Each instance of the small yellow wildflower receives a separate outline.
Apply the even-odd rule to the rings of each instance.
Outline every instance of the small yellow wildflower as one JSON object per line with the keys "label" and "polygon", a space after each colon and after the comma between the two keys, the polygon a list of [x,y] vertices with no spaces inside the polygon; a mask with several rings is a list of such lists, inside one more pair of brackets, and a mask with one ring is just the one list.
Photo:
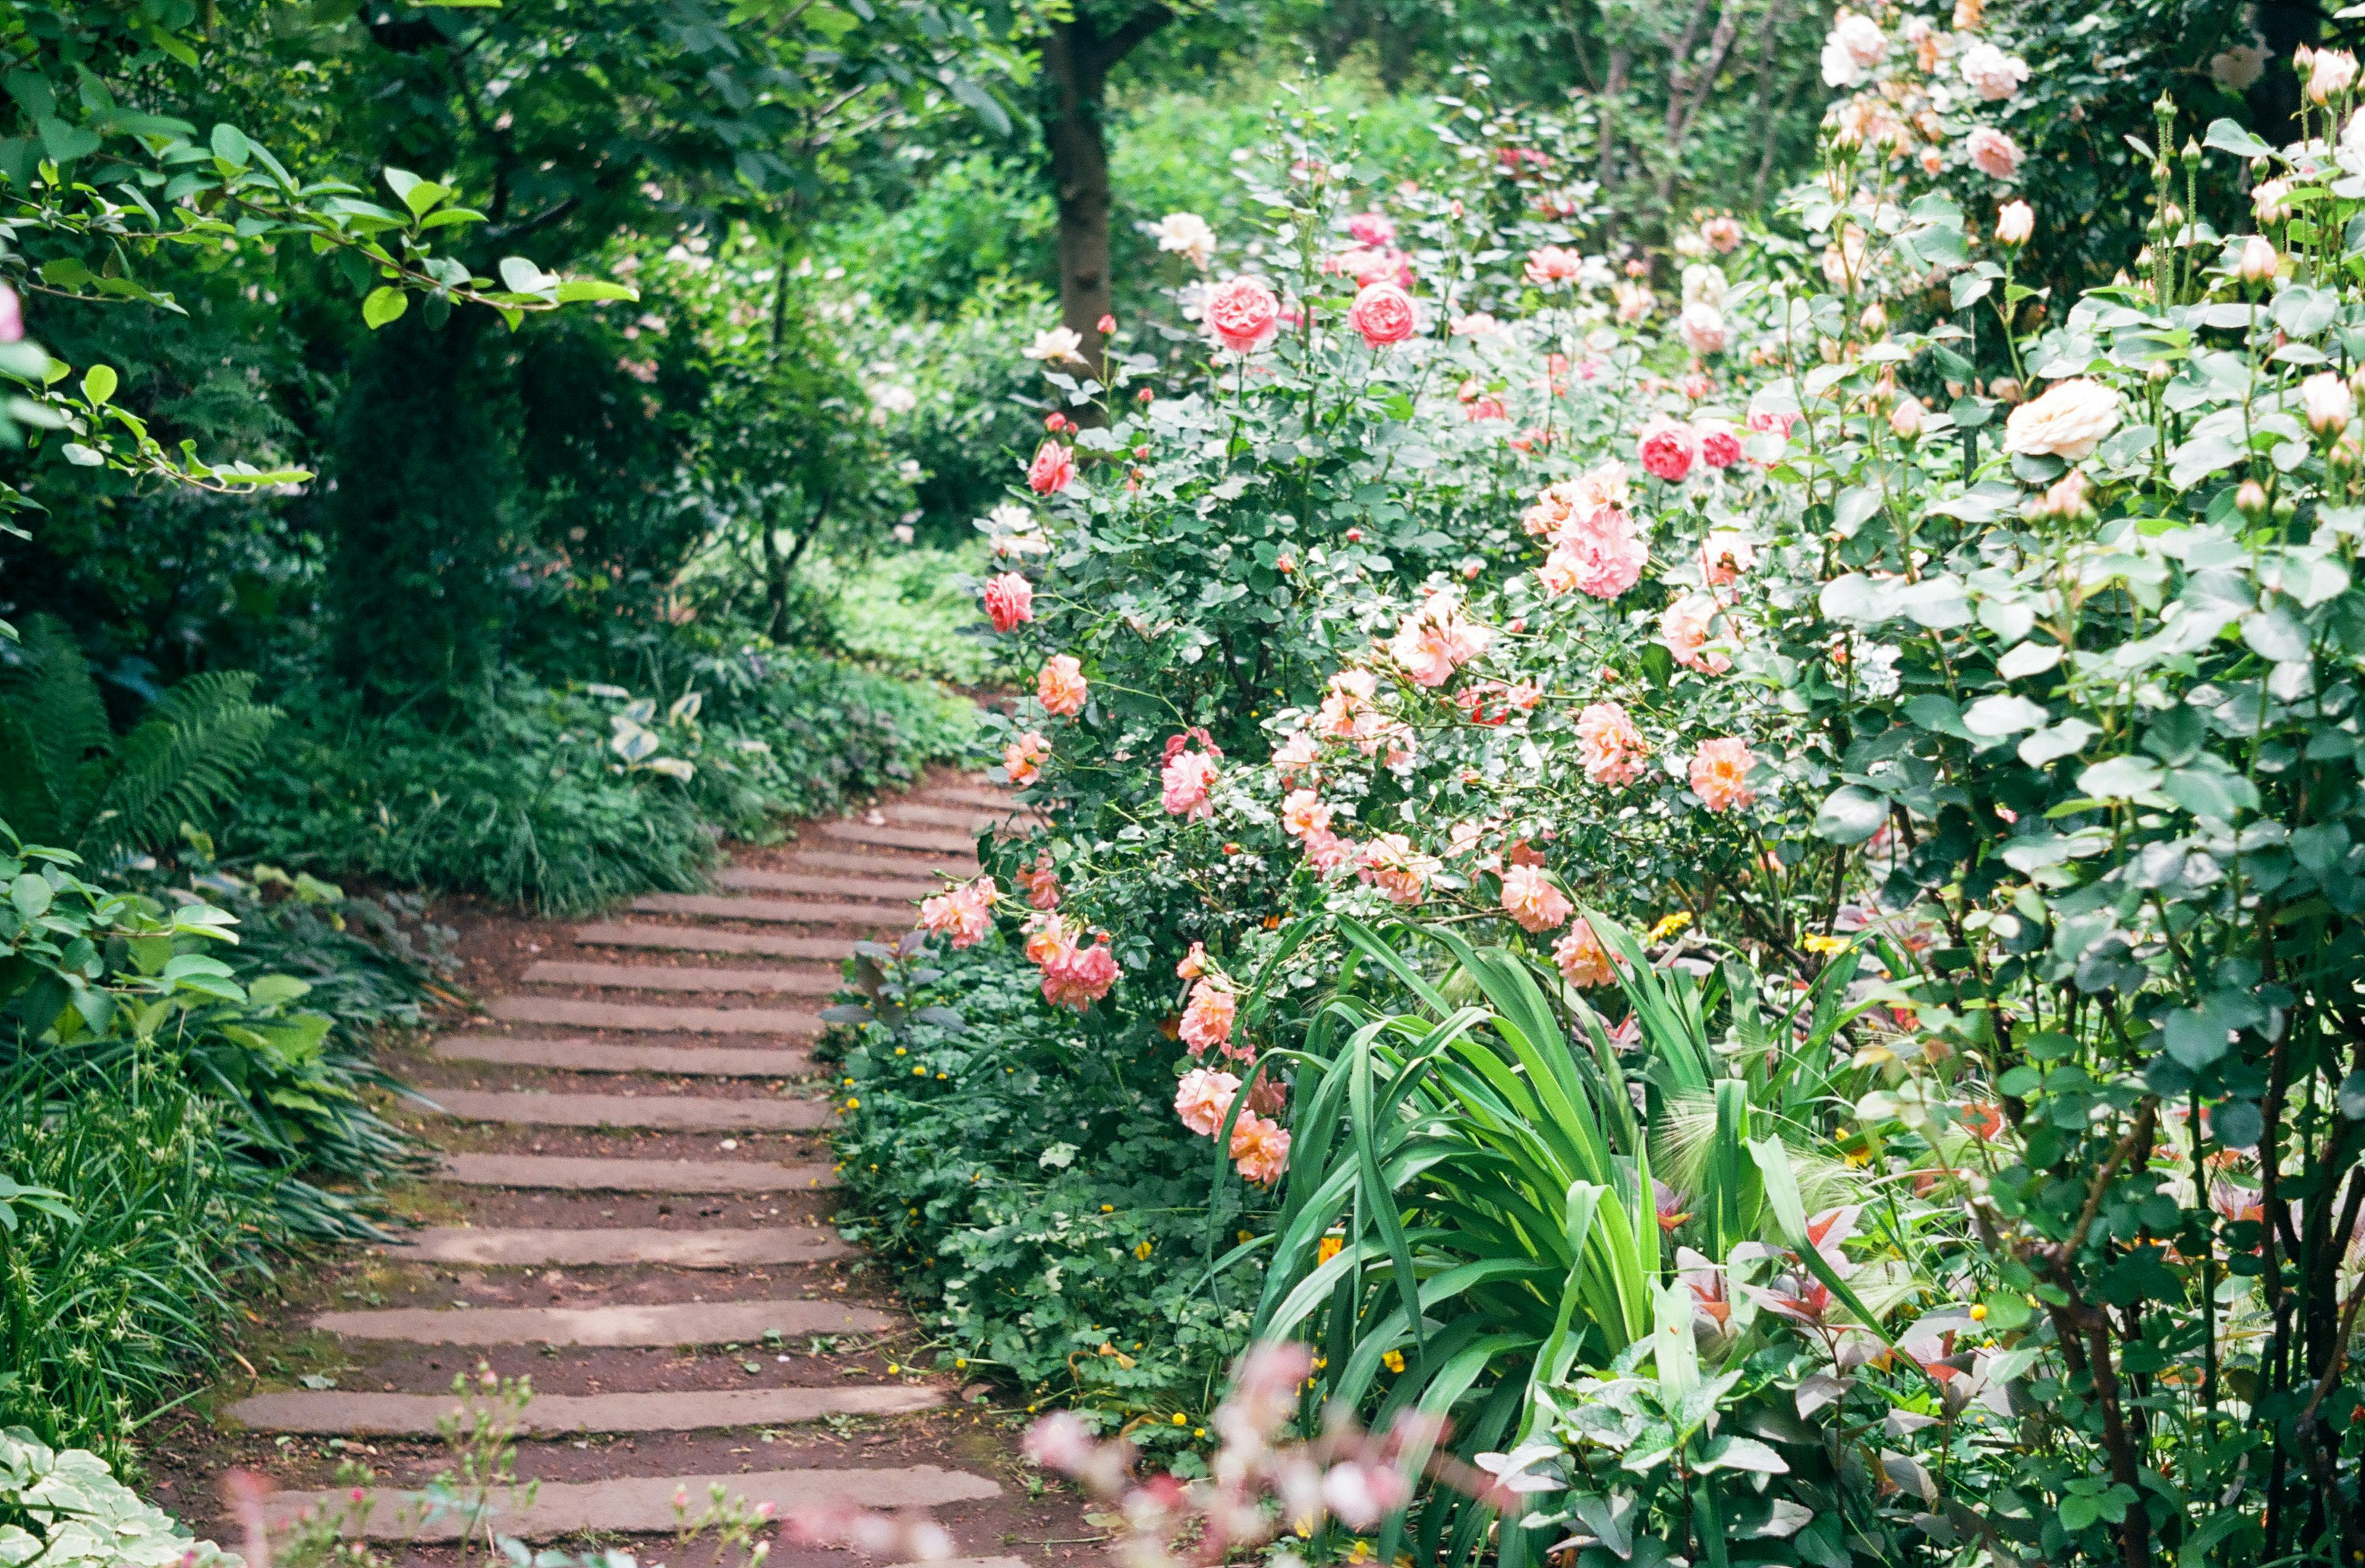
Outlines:
{"label": "small yellow wildflower", "polygon": [[907,1054],[907,1047],[895,1047],[894,1054],[899,1057],[903,1056]]}
{"label": "small yellow wildflower", "polygon": [[1383,1364],[1391,1373],[1401,1373],[1406,1368],[1406,1360],[1401,1351],[1393,1350],[1384,1353],[1382,1359]]}
{"label": "small yellow wildflower", "polygon": [[1692,917],[1687,912],[1676,911],[1664,917],[1653,925],[1648,935],[1648,940],[1657,942],[1668,939],[1689,926],[1692,923]]}
{"label": "small yellow wildflower", "polygon": [[923,1065],[915,1065],[912,1070],[914,1076],[925,1078],[927,1074],[927,1069]]}
{"label": "small yellow wildflower", "polygon": [[1977,1322],[1984,1321],[1989,1315],[1987,1306],[1983,1304],[1976,1304],[1969,1309],[1969,1315],[1972,1320]]}
{"label": "small yellow wildflower", "polygon": [[1820,955],[1832,955],[1846,951],[1851,945],[1846,939],[1821,934],[1810,934],[1803,938],[1802,945],[1809,952]]}
{"label": "small yellow wildflower", "polygon": [[1133,1255],[1139,1260],[1146,1262],[1150,1258],[1153,1249],[1152,1243],[1145,1238],[1133,1250]]}
{"label": "small yellow wildflower", "polygon": [[1184,1427],[1190,1425],[1189,1419],[1183,1412],[1176,1411],[1171,1417],[1172,1424],[1178,1427]]}
{"label": "small yellow wildflower", "polygon": [[1101,1212],[1106,1214],[1114,1212],[1114,1204],[1104,1204],[1101,1205]]}
{"label": "small yellow wildflower", "polygon": [[1245,1245],[1253,1240],[1253,1233],[1246,1228],[1237,1232],[1237,1238],[1239,1244]]}
{"label": "small yellow wildflower", "polygon": [[1317,1264],[1326,1263],[1339,1253],[1343,1248],[1343,1238],[1327,1235],[1320,1238],[1317,1248]]}
{"label": "small yellow wildflower", "polygon": [[890,1361],[887,1370],[890,1375],[900,1375],[902,1370],[899,1364]]}
{"label": "small yellow wildflower", "polygon": [[850,1097],[846,1103],[846,1108],[849,1111],[858,1110],[861,1103],[858,1098]]}

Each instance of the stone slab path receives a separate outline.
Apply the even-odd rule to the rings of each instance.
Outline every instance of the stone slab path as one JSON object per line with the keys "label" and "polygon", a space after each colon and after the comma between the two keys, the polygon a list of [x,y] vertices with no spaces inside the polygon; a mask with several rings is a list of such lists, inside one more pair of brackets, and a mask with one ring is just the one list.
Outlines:
{"label": "stone slab path", "polygon": [[[912,1322],[833,1226],[826,1130],[834,1109],[809,1048],[854,944],[909,930],[918,899],[976,869],[974,833],[1014,819],[999,790],[949,776],[870,811],[807,827],[797,846],[721,869],[714,892],[635,899],[632,914],[565,928],[513,921],[499,929],[515,958],[479,980],[478,1015],[398,1067],[416,1090],[394,1108],[442,1153],[417,1205],[435,1220],[377,1249],[353,1289],[322,1290],[299,1329],[329,1372],[224,1399],[215,1413],[225,1439],[275,1441],[281,1453],[412,1455],[388,1470],[364,1533],[409,1545],[407,1561],[448,1563],[460,1520],[420,1521],[413,1492],[439,1469],[438,1428],[460,1414],[488,1413],[517,1434],[519,1492],[494,1495],[494,1529],[537,1544],[582,1548],[676,1531],[678,1495],[702,1510],[714,1485],[753,1506],[846,1502],[931,1513],[969,1553],[948,1568],[1054,1568],[1091,1539],[1070,1507],[1015,1486],[1012,1443],[956,1383],[901,1365]],[[521,1413],[453,1380],[481,1364],[502,1376],[531,1375],[539,1393]],[[269,1501],[277,1517],[343,1502],[318,1469]],[[824,1568],[843,1555],[782,1546],[777,1568]]]}

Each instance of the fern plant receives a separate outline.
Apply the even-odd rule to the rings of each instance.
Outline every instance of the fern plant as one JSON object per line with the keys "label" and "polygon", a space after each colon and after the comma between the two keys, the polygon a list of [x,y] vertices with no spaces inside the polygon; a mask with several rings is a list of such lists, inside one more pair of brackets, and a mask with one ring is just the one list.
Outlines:
{"label": "fern plant", "polygon": [[186,678],[157,698],[129,734],[116,736],[88,662],[61,621],[40,614],[28,621],[11,663],[0,664],[0,815],[24,841],[69,847],[101,868],[175,837],[183,823],[201,818],[233,792],[244,774],[259,760],[279,711],[252,701],[253,674],[213,671]]}

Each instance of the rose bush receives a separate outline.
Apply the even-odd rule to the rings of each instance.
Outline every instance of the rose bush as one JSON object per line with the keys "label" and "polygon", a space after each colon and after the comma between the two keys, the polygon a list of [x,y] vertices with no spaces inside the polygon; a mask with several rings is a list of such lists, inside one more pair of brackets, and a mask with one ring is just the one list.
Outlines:
{"label": "rose bush", "polygon": [[[1865,97],[1841,102],[1823,176],[1791,197],[1788,240],[1708,218],[1679,237],[1680,301],[1642,260],[1583,255],[1583,196],[1557,146],[1503,137],[1452,190],[1359,189],[1348,157],[1299,126],[1261,183],[1278,334],[1268,343],[1214,320],[1206,379],[1182,388],[1146,353],[1060,388],[1099,419],[1078,433],[1079,475],[1048,504],[1027,644],[1044,657],[1042,698],[1012,719],[1012,770],[1051,823],[991,868],[1049,865],[1060,892],[1051,961],[1096,934],[1135,1025],[1108,1047],[1173,1063],[1179,1120],[1297,1214],[1341,1117],[1378,1139],[1390,1114],[1299,1091],[1339,1059],[1318,1027],[1358,931],[1407,920],[1492,941],[1559,976],[1553,1025],[1653,1109],[1648,1141],[1698,1137],[1657,1118],[1672,1037],[1631,977],[1686,969],[1705,1086],[1739,1085],[1752,1138],[1854,1174],[1856,1205],[1892,1204],[1869,1253],[1895,1291],[1809,1306],[1815,1252],[1768,1206],[1750,1240],[1788,1252],[1791,1331],[1749,1330],[1798,1383],[1792,1416],[1749,1414],[1736,1381],[1715,1385],[1769,1442],[1818,1445],[1834,1469],[1731,1558],[1855,1562],[1850,1538],[1807,1522],[1877,1506],[1892,1540],[2024,1560],[2244,1561],[2365,1552],[2352,1417],[2365,1078],[2357,688],[2365,612],[2352,573],[2365,519],[2365,443],[2351,379],[2365,332],[2365,121],[2337,71],[2290,148],[2162,119],[2154,247],[2033,331],[2013,272],[2027,218],[1897,191]],[[1578,1302],[1559,1321],[1572,1349],[1524,1394],[1575,1496],[1596,1450],[1629,1455],[1704,1375],[1663,1350],[1647,1389],[1603,1312]],[[1563,1516],[1584,1553],[1721,1538],[1704,1450],[1651,1485],[1618,1479]],[[1742,1028],[1742,997],[1815,987],[1844,964],[1840,1061],[1814,1099],[1759,1100],[1789,1036]],[[1720,1219],[1660,1204],[1657,1227],[1684,1248],[1702,1339],[1728,1331],[1715,1303],[1777,1289]],[[2277,185],[2264,232],[2223,236],[2170,210],[2205,147]],[[1897,42],[1863,16],[1835,27],[1826,73],[1854,86]],[[1324,1279],[1448,1269],[1442,1239],[1417,1257],[1384,1237]],[[1597,1168],[1604,1197],[1647,1215],[1650,1165],[1639,1145]],[[1935,151],[2007,178],[2010,137],[1977,124]],[[2014,62],[1967,51],[1968,107],[2010,98]],[[1400,999],[1433,1028],[1462,1001],[1407,970]],[[1349,1318],[1332,1355],[1358,1355],[1344,1397],[1384,1399]],[[1976,332],[2016,374],[1980,382]],[[1532,1182],[1522,1201],[1554,1214],[1568,1194]]]}

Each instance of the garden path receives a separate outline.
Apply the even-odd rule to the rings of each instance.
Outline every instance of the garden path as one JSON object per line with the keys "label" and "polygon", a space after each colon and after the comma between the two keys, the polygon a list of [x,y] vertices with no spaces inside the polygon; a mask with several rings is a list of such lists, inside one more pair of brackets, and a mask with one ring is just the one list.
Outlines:
{"label": "garden path", "polygon": [[[363,1305],[312,1316],[339,1375],[223,1406],[230,1428],[345,1454],[396,1455],[390,1485],[417,1484],[438,1466],[437,1424],[460,1407],[453,1379],[479,1368],[532,1378],[537,1394],[521,1417],[516,1473],[536,1488],[496,1496],[495,1529],[539,1542],[658,1548],[619,1539],[674,1531],[683,1494],[697,1515],[715,1487],[754,1505],[844,1502],[925,1512],[952,1532],[966,1568],[1035,1568],[1011,1548],[1082,1546],[1071,1509],[1031,1494],[980,1391],[903,1367],[895,1355],[916,1336],[882,1281],[831,1228],[830,1092],[808,1052],[823,1005],[854,942],[909,928],[913,901],[976,868],[973,834],[1012,813],[1004,795],[949,773],[881,806],[817,825],[782,850],[745,852],[717,876],[715,894],[644,896],[621,916],[571,926],[510,922],[477,943],[509,962],[474,965],[481,1016],[398,1068],[433,1106],[420,1124],[443,1159],[422,1199],[434,1217],[342,1297]],[[426,1526],[396,1489],[370,1512],[364,1529],[431,1562],[450,1556],[454,1519]],[[284,1490],[269,1499],[278,1515],[340,1501],[335,1492]],[[774,1564],[828,1558],[783,1547]],[[1076,1555],[1037,1550],[1037,1563]]]}

